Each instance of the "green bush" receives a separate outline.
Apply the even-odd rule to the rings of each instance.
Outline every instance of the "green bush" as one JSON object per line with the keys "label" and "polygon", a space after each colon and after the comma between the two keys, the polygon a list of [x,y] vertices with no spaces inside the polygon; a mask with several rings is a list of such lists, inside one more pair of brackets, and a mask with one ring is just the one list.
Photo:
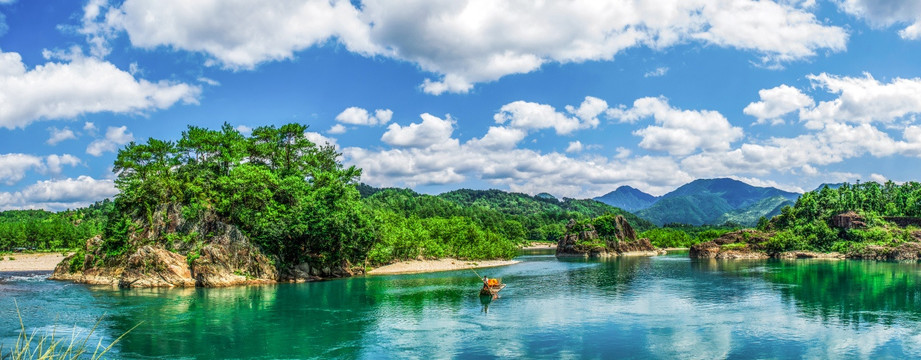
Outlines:
{"label": "green bush", "polygon": [[786,230],[777,233],[767,241],[763,243],[766,251],[770,253],[776,253],[795,250],[806,249],[807,247],[806,243],[802,237],[795,235],[792,231]]}

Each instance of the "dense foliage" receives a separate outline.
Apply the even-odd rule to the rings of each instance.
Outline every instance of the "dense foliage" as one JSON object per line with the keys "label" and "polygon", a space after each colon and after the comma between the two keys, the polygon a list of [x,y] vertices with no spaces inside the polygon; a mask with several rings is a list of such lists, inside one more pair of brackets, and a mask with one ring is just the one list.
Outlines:
{"label": "dense foliage", "polygon": [[[921,184],[913,182],[898,185],[890,181],[883,184],[874,182],[858,183],[856,185],[844,184],[836,189],[828,187],[803,194],[793,207],[784,207],[779,215],[769,221],[765,219],[759,222],[759,229],[778,231],[771,241],[771,249],[775,251],[802,249],[821,251],[848,251],[858,249],[869,244],[891,245],[910,240],[910,231],[901,229],[888,223],[883,217],[921,217]],[[830,227],[830,221],[833,216],[852,210],[863,217],[867,227],[856,229],[838,229]]]}
{"label": "dense foliage", "polygon": [[361,192],[366,195],[365,202],[376,213],[379,220],[381,240],[372,250],[369,260],[374,263],[384,263],[392,260],[425,257],[453,256],[471,259],[496,258],[509,258],[515,255],[518,246],[530,240],[545,241],[556,241],[564,234],[566,223],[571,219],[586,220],[606,214],[623,214],[634,220],[630,223],[645,229],[653,225],[619,209],[591,200],[564,199],[560,201],[548,196],[532,196],[495,190],[458,190],[435,196],[419,194],[407,189],[378,189],[360,185]]}
{"label": "dense foliage", "polygon": [[114,170],[118,175],[116,185],[120,191],[115,200],[116,209],[110,218],[106,231],[106,245],[112,255],[124,254],[133,244],[129,243],[132,219],[150,219],[163,204],[182,204],[185,217],[194,218],[214,214],[224,221],[237,226],[265,251],[286,264],[293,264],[310,259],[324,263],[337,263],[343,261],[362,261],[373,243],[376,235],[373,226],[361,203],[355,183],[362,171],[353,167],[344,167],[337,160],[338,155],[331,145],[318,146],[306,138],[304,125],[290,124],[279,127],[267,126],[255,128],[250,136],[244,136],[226,123],[221,130],[211,130],[190,126],[178,142],[150,139],[145,143],[131,143],[117,154]]}
{"label": "dense foliage", "polygon": [[111,201],[105,200],[77,210],[71,210],[55,213],[42,210],[13,210],[0,212],[0,251],[27,250],[50,250],[74,248],[81,245],[89,238],[101,233],[105,225],[106,217],[112,206]]}
{"label": "dense foliage", "polygon": [[660,248],[689,247],[696,244],[713,240],[729,232],[740,229],[741,225],[730,223],[726,223],[719,226],[696,226],[681,224],[667,224],[660,228],[650,229],[639,234],[638,236],[648,238],[653,245]]}

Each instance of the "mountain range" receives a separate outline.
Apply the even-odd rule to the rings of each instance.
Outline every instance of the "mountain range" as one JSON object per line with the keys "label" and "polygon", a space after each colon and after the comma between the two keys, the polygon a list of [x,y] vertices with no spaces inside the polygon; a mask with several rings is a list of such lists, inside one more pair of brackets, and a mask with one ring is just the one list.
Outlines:
{"label": "mountain range", "polygon": [[779,213],[782,207],[794,204],[801,194],[770,187],[756,187],[737,180],[726,178],[698,179],[661,196],[654,196],[628,186],[622,186],[611,192],[594,199],[607,204],[629,211],[659,226],[671,223],[678,223],[695,225],[718,224],[733,222],[747,226],[754,226],[761,216],[771,217]]}

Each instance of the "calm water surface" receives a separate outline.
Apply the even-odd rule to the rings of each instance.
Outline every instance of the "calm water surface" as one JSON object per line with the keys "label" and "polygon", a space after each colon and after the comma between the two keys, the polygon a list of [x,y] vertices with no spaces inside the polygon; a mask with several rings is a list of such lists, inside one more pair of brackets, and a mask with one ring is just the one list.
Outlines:
{"label": "calm water surface", "polygon": [[169,358],[479,358],[514,357],[543,358],[732,358],[921,357],[921,266],[917,262],[905,263],[861,261],[697,261],[682,253],[659,257],[600,260],[557,259],[551,254],[521,255],[522,264],[478,271],[483,275],[501,278],[508,286],[497,300],[486,302],[477,295],[479,280],[469,270],[415,275],[362,277],[315,283],[211,289],[155,289],[125,290],[44,280],[44,275],[0,273],[0,340],[7,348],[18,331],[15,298],[29,332],[87,331],[101,315],[106,315],[92,340],[107,342],[142,322],[116,346],[114,358]]}

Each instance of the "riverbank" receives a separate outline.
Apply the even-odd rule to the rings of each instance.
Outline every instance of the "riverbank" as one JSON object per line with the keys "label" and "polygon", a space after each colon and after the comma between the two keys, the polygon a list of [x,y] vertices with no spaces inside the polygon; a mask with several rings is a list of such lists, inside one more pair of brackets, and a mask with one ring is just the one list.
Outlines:
{"label": "riverbank", "polygon": [[1,255],[0,256],[0,271],[53,271],[56,265],[62,261],[64,257],[61,253],[10,253]]}
{"label": "riverbank", "polygon": [[556,242],[531,242],[530,244],[521,248],[521,249],[526,250],[552,249],[554,249],[558,246]]}
{"label": "riverbank", "polygon": [[415,260],[403,261],[388,265],[376,268],[368,272],[369,275],[387,275],[448,271],[479,268],[494,267],[512,265],[521,262],[517,260],[489,260],[473,261],[461,260],[448,258],[434,260]]}

